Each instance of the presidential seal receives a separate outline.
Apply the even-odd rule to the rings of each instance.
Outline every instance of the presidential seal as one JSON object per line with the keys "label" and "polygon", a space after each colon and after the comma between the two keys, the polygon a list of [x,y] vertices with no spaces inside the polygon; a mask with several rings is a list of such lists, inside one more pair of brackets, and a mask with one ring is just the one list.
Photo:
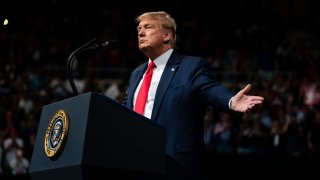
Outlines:
{"label": "presidential seal", "polygon": [[47,128],[45,135],[45,142],[44,140],[45,151],[46,155],[50,158],[56,158],[60,153],[62,150],[66,140],[68,134],[69,126],[69,121],[68,114],[63,110],[58,110],[52,118]]}

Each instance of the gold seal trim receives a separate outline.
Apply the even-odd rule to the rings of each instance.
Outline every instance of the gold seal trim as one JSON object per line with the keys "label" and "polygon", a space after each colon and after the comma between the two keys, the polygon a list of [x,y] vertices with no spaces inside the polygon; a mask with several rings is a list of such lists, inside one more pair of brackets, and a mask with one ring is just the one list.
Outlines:
{"label": "gold seal trim", "polygon": [[63,110],[58,110],[52,118],[48,126],[45,134],[45,138],[44,142],[45,150],[46,155],[50,158],[56,158],[63,148],[68,135],[69,129],[69,117],[67,113]]}

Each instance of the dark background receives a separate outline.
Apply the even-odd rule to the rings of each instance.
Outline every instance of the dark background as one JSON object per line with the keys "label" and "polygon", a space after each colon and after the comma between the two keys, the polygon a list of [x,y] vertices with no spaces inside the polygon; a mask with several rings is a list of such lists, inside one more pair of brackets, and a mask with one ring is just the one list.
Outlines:
{"label": "dark background", "polygon": [[[95,38],[102,42],[111,39],[118,39],[119,43],[111,46],[102,51],[83,54],[78,56],[75,76],[83,87],[80,92],[97,91],[107,94],[107,89],[115,84],[119,94],[114,97],[120,102],[123,98],[128,78],[132,70],[147,59],[138,51],[136,40],[137,34],[134,18],[141,13],[146,11],[165,10],[177,20],[178,49],[188,54],[206,57],[211,64],[217,79],[235,92],[248,83],[252,83],[254,87],[252,93],[266,97],[264,105],[252,113],[248,118],[252,123],[263,118],[270,118],[271,122],[280,121],[284,127],[287,116],[294,113],[297,119],[301,116],[302,142],[298,149],[302,149],[298,154],[290,154],[284,146],[280,154],[270,152],[265,140],[259,152],[251,151],[247,154],[239,154],[236,148],[241,146],[238,138],[242,121],[233,119],[234,139],[231,144],[233,148],[231,152],[221,154],[216,151],[215,144],[208,144],[209,158],[209,177],[213,179],[227,179],[234,175],[244,179],[274,179],[274,177],[290,178],[300,176],[306,178],[312,175],[317,175],[318,156],[313,155],[307,145],[307,135],[311,130],[319,109],[320,101],[307,102],[303,89],[306,82],[319,86],[319,56],[320,0],[262,0],[188,1],[168,0],[144,1],[140,0],[132,1],[64,1],[60,0],[34,1],[2,0],[0,4],[0,121],[1,138],[9,138],[9,131],[13,128],[19,130],[19,135],[24,141],[25,156],[30,160],[32,153],[32,140],[35,136],[42,106],[73,96],[66,80],[66,62],[69,55],[77,48]],[[214,115],[209,123],[213,124],[219,120],[221,115],[213,110]],[[1,178],[10,176],[10,170],[4,168]],[[5,27],[2,23],[6,17],[10,23]],[[265,126],[263,131],[268,135],[270,126]]]}

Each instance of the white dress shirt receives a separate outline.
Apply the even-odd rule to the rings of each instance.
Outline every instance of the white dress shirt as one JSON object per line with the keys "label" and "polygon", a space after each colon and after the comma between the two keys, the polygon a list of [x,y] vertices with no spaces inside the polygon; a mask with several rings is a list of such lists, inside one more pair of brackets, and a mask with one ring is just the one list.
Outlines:
{"label": "white dress shirt", "polygon": [[[169,50],[154,60],[156,67],[153,71],[153,73],[149,91],[144,112],[144,116],[150,119],[151,119],[152,112],[155,98],[157,88],[161,77],[167,62],[173,51],[173,49],[169,49]],[[141,79],[139,84],[135,92],[134,97],[134,104],[135,104],[137,96],[138,93],[142,83],[144,76],[144,74],[142,79]],[[149,64],[151,60],[149,58]]]}

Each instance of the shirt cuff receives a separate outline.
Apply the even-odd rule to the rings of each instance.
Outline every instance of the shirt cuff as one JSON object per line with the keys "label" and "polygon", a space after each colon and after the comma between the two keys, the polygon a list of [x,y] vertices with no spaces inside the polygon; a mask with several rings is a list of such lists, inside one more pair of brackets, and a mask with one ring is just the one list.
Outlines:
{"label": "shirt cuff", "polygon": [[229,101],[229,109],[232,110],[231,107],[232,102],[233,98],[233,96]]}

